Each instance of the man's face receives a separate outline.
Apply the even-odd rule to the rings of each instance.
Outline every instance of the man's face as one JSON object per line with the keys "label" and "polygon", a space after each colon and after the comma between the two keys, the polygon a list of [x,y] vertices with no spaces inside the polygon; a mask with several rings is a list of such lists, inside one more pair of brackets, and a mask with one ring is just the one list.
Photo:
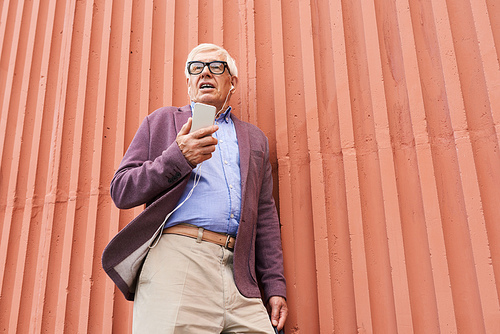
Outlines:
{"label": "man's face", "polygon": [[[212,74],[206,65],[199,75],[190,75],[187,80],[188,88],[188,94],[193,102],[199,102],[215,106],[218,112],[223,106],[225,101],[229,101],[231,84],[236,84],[236,77],[232,78],[227,68],[225,69],[224,73],[217,75]],[[219,51],[207,51],[198,53],[194,58],[193,61],[211,62],[212,61],[225,61]]]}

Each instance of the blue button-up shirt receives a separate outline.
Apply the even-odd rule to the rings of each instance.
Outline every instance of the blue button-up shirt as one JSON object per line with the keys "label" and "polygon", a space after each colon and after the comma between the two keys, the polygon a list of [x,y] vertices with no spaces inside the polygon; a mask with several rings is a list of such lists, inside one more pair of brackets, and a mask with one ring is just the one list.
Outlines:
{"label": "blue button-up shirt", "polygon": [[202,227],[211,231],[225,233],[236,236],[239,225],[241,209],[241,185],[239,152],[235,126],[230,116],[231,106],[214,121],[220,127],[213,135],[219,141],[211,158],[198,165],[191,174],[189,181],[178,203],[182,203],[186,198],[193,187],[197,173],[201,176],[190,198],[170,216],[165,226],[166,228],[181,223],[186,223]]}

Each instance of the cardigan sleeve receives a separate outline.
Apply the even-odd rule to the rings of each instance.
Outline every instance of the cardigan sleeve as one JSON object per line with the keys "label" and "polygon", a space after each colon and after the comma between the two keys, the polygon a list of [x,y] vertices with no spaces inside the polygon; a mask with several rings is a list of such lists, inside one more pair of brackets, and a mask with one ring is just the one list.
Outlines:
{"label": "cardigan sleeve", "polygon": [[266,138],[263,164],[263,174],[261,188],[258,205],[257,233],[255,243],[255,257],[256,273],[262,287],[264,302],[267,302],[271,296],[281,296],[286,298],[286,284],[284,274],[280,226],[275,203],[272,192],[273,192],[272,168],[269,159],[269,148]]}
{"label": "cardigan sleeve", "polygon": [[[192,168],[183,155],[174,139],[176,135],[173,120],[169,126],[153,123],[158,121],[158,114],[155,118],[150,115],[144,119],[125,154],[111,182],[110,188],[111,196],[116,206],[121,209],[126,209],[151,202],[155,198],[172,188],[192,172]],[[166,148],[163,150],[159,150],[160,145]]]}

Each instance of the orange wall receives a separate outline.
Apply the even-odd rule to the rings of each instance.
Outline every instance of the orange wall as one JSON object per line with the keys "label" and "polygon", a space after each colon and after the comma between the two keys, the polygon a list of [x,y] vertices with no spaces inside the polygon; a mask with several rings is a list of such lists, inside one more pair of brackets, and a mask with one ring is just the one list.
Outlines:
{"label": "orange wall", "polygon": [[141,210],[118,211],[109,200],[109,183],[142,118],[160,106],[188,104],[183,67],[188,51],[202,41],[223,45],[237,60],[241,75],[233,105],[240,117],[261,127],[270,139],[276,196],[281,218],[290,312],[286,333],[500,333],[500,154],[498,134],[500,127],[500,7],[497,0],[158,0],[150,1],[2,0],[0,10],[0,330],[9,333],[130,333],[131,303],[127,303],[101,269],[100,256],[109,239]]}

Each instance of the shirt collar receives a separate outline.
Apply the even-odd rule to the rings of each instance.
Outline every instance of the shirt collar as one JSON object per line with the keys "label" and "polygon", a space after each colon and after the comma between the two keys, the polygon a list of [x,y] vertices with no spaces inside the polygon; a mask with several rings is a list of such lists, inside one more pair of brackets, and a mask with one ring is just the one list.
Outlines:
{"label": "shirt collar", "polygon": [[232,107],[230,105],[226,110],[225,112],[221,113],[217,119],[217,120],[224,121],[227,123],[229,123],[229,121],[231,114]]}

